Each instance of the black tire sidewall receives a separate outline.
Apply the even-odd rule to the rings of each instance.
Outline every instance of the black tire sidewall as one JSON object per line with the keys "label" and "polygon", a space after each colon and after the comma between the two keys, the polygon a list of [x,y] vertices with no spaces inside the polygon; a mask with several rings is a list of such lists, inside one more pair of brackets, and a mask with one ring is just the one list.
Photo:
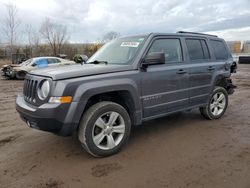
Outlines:
{"label": "black tire sidewall", "polygon": [[[212,119],[218,119],[223,116],[227,108],[228,104],[228,94],[226,90],[224,88],[220,87],[216,87],[213,91],[210,97],[209,102],[207,106],[207,112],[211,120]],[[222,113],[216,116],[212,114],[211,109],[210,111],[210,106],[212,99],[213,101],[213,97],[216,93],[220,93],[219,92],[223,93],[225,97],[226,103]]]}
{"label": "black tire sidewall", "polygon": [[[130,134],[131,126],[131,121],[129,116],[126,110],[121,106],[115,103],[106,103],[108,104],[104,105],[96,110],[89,119],[88,123],[87,121],[86,123],[85,132],[84,130],[85,136],[85,143],[89,151],[96,156],[107,156],[112,155],[116,153],[121,150],[122,146],[124,146],[128,140]],[[92,133],[94,125],[96,121],[101,115],[111,111],[113,111],[118,113],[123,117],[125,124],[125,131],[124,136],[119,144],[112,149],[108,150],[103,150],[97,147],[94,142],[93,139]]]}
{"label": "black tire sidewall", "polygon": [[27,73],[25,71],[21,71],[16,73],[16,78],[20,80],[25,79],[25,77]]}

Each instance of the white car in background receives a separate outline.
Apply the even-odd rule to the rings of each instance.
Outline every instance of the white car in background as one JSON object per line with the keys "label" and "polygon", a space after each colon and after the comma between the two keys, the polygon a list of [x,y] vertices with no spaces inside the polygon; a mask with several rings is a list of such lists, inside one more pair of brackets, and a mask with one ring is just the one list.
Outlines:
{"label": "white car in background", "polygon": [[73,61],[72,61],[56,57],[35,57],[37,58],[32,58],[22,63],[17,65],[15,64],[4,65],[1,70],[3,78],[4,77],[13,79],[17,78],[18,79],[24,79],[27,73],[31,71],[36,69],[54,66],[72,65],[77,64]]}

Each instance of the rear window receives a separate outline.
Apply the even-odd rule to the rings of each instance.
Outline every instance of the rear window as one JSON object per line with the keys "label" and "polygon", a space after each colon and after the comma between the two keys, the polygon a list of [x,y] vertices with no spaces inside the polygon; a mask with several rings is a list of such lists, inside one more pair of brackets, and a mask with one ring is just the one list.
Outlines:
{"label": "rear window", "polygon": [[186,43],[190,59],[191,60],[196,60],[209,59],[210,57],[207,45],[205,40],[199,39],[186,39]]}
{"label": "rear window", "polygon": [[222,41],[212,40],[211,39],[211,43],[210,41],[213,50],[214,52],[215,58],[218,60],[224,60],[228,58],[228,53],[226,48],[223,42]]}
{"label": "rear window", "polygon": [[57,59],[50,58],[48,59],[47,59],[49,64],[52,64],[59,63],[61,62]]}
{"label": "rear window", "polygon": [[203,52],[204,56],[205,59],[209,59],[210,57],[210,56],[207,45],[205,41],[206,40],[200,40],[202,45]]}

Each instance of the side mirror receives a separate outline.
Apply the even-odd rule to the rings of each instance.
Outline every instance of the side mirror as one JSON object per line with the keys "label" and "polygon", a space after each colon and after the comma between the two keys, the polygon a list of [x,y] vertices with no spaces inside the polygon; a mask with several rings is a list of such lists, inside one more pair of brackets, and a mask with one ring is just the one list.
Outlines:
{"label": "side mirror", "polygon": [[161,52],[152,52],[154,53],[149,53],[145,58],[143,63],[141,64],[145,66],[154,65],[161,64],[165,64],[165,54]]}

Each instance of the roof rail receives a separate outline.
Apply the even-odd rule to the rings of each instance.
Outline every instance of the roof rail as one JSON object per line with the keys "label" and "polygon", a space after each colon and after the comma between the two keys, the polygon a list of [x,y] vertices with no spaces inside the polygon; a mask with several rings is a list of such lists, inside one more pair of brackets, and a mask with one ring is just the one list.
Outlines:
{"label": "roof rail", "polygon": [[202,35],[206,36],[219,37],[215,35],[201,33],[195,32],[179,31],[176,33],[180,33],[193,34]]}

